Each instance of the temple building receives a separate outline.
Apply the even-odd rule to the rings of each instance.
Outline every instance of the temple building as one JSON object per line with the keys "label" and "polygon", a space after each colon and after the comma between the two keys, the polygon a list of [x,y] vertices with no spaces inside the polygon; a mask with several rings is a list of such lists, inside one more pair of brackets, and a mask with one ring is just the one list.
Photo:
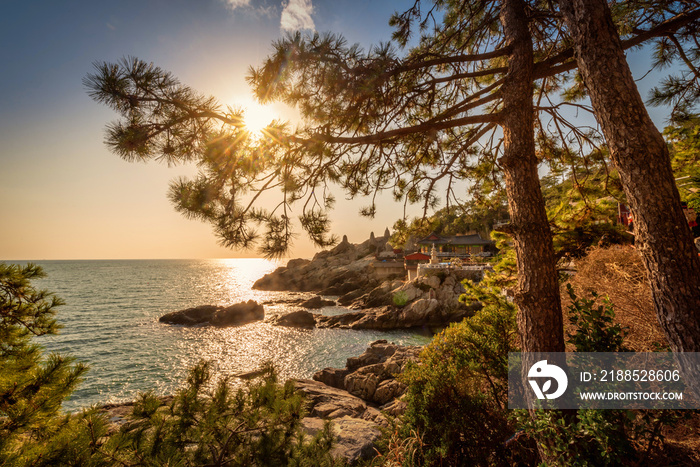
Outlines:
{"label": "temple building", "polygon": [[477,233],[465,234],[460,234],[453,236],[443,235],[439,235],[433,232],[425,238],[421,239],[416,242],[422,254],[430,255],[434,245],[438,257],[442,258],[467,257],[471,255],[486,254],[495,251],[494,242],[483,238]]}

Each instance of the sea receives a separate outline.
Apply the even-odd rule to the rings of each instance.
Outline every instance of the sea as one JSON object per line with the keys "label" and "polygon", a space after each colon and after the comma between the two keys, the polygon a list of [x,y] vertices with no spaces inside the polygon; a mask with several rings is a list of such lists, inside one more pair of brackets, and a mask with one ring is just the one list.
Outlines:
{"label": "sea", "polygon": [[[204,259],[200,260],[132,260],[36,261],[48,276],[35,282],[35,287],[50,290],[67,303],[58,308],[56,319],[63,326],[58,335],[44,336],[37,339],[46,351],[70,356],[88,365],[89,370],[79,387],[64,404],[64,410],[75,411],[95,405],[130,401],[142,392],[152,392],[158,395],[172,394],[182,385],[190,368],[201,360],[211,361],[216,378],[254,371],[265,361],[273,361],[281,378],[309,378],[317,371],[326,367],[344,367],[347,358],[361,354],[371,342],[381,339],[407,345],[423,345],[430,340],[430,332],[417,330],[388,331],[331,329],[302,329],[273,326],[263,321],[228,328],[172,326],[157,321],[165,313],[205,304],[228,305],[252,299],[260,303],[313,295],[288,292],[272,292],[252,290],[254,281],[278,267],[276,262],[263,259]],[[266,316],[292,311],[287,304],[265,304]],[[349,311],[341,307],[327,307],[319,311],[325,314],[337,314]]]}

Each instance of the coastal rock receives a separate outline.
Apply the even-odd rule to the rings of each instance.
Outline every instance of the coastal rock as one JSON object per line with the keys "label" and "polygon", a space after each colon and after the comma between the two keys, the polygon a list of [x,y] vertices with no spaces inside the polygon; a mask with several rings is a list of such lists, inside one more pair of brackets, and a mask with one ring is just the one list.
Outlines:
{"label": "coastal rock", "polygon": [[316,296],[312,298],[302,302],[299,306],[310,309],[319,309],[323,307],[330,306],[336,306],[336,301],[326,300],[319,296]]}
{"label": "coastal rock", "polygon": [[[464,278],[453,272],[444,274],[423,276],[411,282],[395,281],[388,281],[352,301],[351,308],[359,308],[363,311],[331,316],[316,316],[318,327],[361,329],[402,329],[416,327],[441,327],[453,322],[458,322],[472,315],[481,308],[481,304],[477,302],[467,305],[460,303],[458,298],[465,292],[460,280]],[[338,298],[338,304],[345,305],[352,297],[356,297],[357,293]],[[394,306],[395,297],[400,297],[405,306]]]}
{"label": "coastal rock", "polygon": [[316,320],[313,314],[305,310],[298,310],[287,314],[274,316],[270,317],[269,322],[274,325],[296,327],[313,328],[316,324]]}
{"label": "coastal rock", "polygon": [[482,307],[479,302],[468,306],[460,305],[453,308],[443,307],[437,299],[420,299],[404,309],[398,307],[388,306],[331,316],[315,315],[317,328],[335,328],[359,330],[366,329],[376,329],[380,330],[403,329],[422,327],[442,327],[454,322],[459,322],[472,315]]}
{"label": "coastal rock", "polygon": [[312,376],[313,380],[317,381],[329,386],[340,389],[344,389],[345,385],[344,380],[349,371],[348,369],[330,368],[326,368],[317,372]]}
{"label": "coastal rock", "polygon": [[363,289],[359,288],[358,289],[347,292],[343,295],[338,298],[337,303],[342,306],[346,306],[349,305],[366,293]]}
{"label": "coastal rock", "polygon": [[359,292],[355,298],[361,296],[364,292],[363,287],[367,286],[367,282],[357,278],[350,278],[339,284],[336,283],[318,292],[320,295],[329,296],[343,296],[355,291]]}
{"label": "coastal rock", "polygon": [[348,416],[365,420],[371,421],[375,423],[385,425],[386,421],[377,408],[368,406],[368,404],[360,398],[353,395],[344,390],[331,387],[319,382],[311,380],[298,379],[294,381],[295,388],[306,395],[309,413],[310,416],[326,419],[333,419]]}
{"label": "coastal rock", "polygon": [[371,249],[368,241],[358,245],[343,241],[333,249],[317,253],[311,261],[302,259],[290,260],[286,266],[278,268],[271,273],[264,276],[254,283],[253,288],[259,290],[313,292],[320,292],[324,295],[342,295],[359,288],[369,290],[377,285],[378,279],[370,263],[373,258],[369,256]]}
{"label": "coastal rock", "polygon": [[379,286],[373,289],[368,293],[356,299],[350,306],[350,308],[359,309],[380,307],[393,304],[393,290],[400,287],[405,283],[401,280],[395,280],[393,281],[385,281]]}
{"label": "coastal rock", "polygon": [[222,307],[210,305],[202,305],[199,306],[178,311],[168,313],[160,317],[158,321],[169,324],[192,326],[202,324],[207,324],[215,312],[222,308]]}
{"label": "coastal rock", "polygon": [[[313,376],[314,380],[329,384],[338,389],[343,389],[350,394],[366,401],[380,405],[386,404],[405,393],[406,387],[394,378],[401,373],[408,361],[417,361],[421,348],[416,346],[402,346],[390,343],[385,340],[380,340],[372,343],[368,349],[360,356],[348,358],[345,369],[327,368],[318,372]],[[342,383],[339,379],[343,376]]]}
{"label": "coastal rock", "polygon": [[401,395],[406,391],[406,385],[394,379],[388,379],[381,382],[377,387],[373,397],[374,401],[379,404],[387,404]]}
{"label": "coastal rock", "polygon": [[208,305],[204,305],[174,312],[168,313],[160,317],[159,321],[168,324],[172,324],[188,326],[207,325],[211,325],[221,327],[241,325],[250,322],[264,319],[264,307],[253,300],[248,301],[235,304],[228,307]]}
{"label": "coastal rock", "polygon": [[400,398],[397,398],[385,404],[380,407],[381,412],[386,414],[392,417],[397,417],[401,415],[406,411],[407,407],[407,403]]}
{"label": "coastal rock", "polygon": [[[381,435],[381,432],[375,423],[364,420],[345,416],[333,420],[333,431],[336,441],[331,451],[332,456],[345,458],[349,465],[354,465],[362,459],[370,458],[376,454],[375,449],[375,444]],[[314,436],[323,428],[325,421],[322,419],[314,417],[307,417],[302,420],[302,425],[305,430],[310,436]]]}

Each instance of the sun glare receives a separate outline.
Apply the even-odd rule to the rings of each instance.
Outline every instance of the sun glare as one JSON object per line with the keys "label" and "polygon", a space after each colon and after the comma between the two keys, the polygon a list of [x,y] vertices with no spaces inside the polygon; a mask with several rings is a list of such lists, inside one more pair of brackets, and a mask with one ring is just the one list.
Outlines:
{"label": "sun glare", "polygon": [[268,126],[276,117],[271,107],[251,102],[244,107],[244,121],[246,129],[255,136],[258,136],[264,128]]}

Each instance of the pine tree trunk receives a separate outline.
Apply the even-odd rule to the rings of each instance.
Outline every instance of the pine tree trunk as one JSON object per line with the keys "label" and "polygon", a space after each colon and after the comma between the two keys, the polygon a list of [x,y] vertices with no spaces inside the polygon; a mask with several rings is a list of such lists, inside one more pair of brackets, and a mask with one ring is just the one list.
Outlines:
{"label": "pine tree trunk", "polygon": [[518,286],[515,296],[515,302],[519,309],[518,324],[523,352],[564,352],[562,311],[552,239],[537,171],[538,163],[535,153],[533,96],[533,56],[532,43],[522,0],[503,0],[500,18],[508,45],[512,47],[508,63],[508,72],[502,88],[503,98],[502,125],[504,136],[504,153],[499,162],[504,172],[511,220],[509,230],[513,237],[518,267]]}
{"label": "pine tree trunk", "polygon": [[604,0],[561,0],[560,5],[574,44],[577,61],[590,95],[592,105],[607,141],[613,161],[617,168],[634,218],[636,245],[641,254],[648,274],[658,319],[674,351],[700,352],[700,262],[685,218],[680,205],[680,197],[675,185],[667,146],[649,116],[637,89],[625,58],[608,6]]}

